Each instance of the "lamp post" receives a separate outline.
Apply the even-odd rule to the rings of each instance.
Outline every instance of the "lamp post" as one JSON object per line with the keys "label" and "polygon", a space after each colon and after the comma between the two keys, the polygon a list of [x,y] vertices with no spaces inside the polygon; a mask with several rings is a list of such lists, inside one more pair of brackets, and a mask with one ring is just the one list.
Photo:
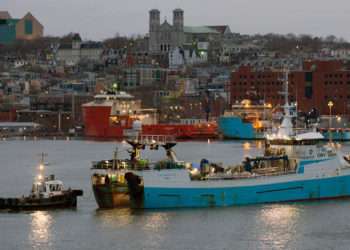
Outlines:
{"label": "lamp post", "polygon": [[329,142],[332,143],[332,136],[331,132],[332,122],[332,108],[334,105],[335,104],[331,101],[328,102],[329,112],[329,127],[328,132],[329,138]]}

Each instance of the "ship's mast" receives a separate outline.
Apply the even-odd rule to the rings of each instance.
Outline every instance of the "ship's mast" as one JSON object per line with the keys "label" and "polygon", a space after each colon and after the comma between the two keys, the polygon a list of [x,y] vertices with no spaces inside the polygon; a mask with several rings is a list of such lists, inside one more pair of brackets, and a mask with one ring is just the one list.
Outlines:
{"label": "ship's mast", "polygon": [[289,92],[288,88],[289,82],[289,70],[285,70],[283,80],[284,84],[283,86],[284,90],[280,93],[284,95],[285,103],[283,107],[284,112],[283,119],[278,131],[278,137],[282,138],[287,139],[294,135],[292,120],[294,116],[293,114],[292,107],[289,103],[288,96],[289,98]]}
{"label": "ship's mast", "polygon": [[36,177],[36,181],[40,183],[44,181],[45,179],[45,164],[44,159],[46,155],[47,157],[47,154],[43,153],[41,153],[40,156],[41,157],[40,162],[38,168],[38,175]]}

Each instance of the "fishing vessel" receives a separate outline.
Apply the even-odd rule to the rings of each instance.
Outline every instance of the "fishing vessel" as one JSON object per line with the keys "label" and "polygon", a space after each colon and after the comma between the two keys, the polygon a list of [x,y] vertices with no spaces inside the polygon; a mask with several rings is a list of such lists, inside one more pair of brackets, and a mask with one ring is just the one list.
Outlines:
{"label": "fishing vessel", "polygon": [[232,105],[231,109],[225,111],[223,115],[219,119],[218,123],[219,127],[219,131],[223,138],[228,139],[264,139],[266,131],[272,128],[272,104],[253,104],[250,100],[246,99],[239,103]]}
{"label": "fishing vessel", "polygon": [[125,176],[129,192],[130,206],[137,208],[165,208],[198,207],[230,206],[263,203],[342,198],[350,196],[350,157],[342,154],[331,144],[324,144],[322,135],[314,131],[298,131],[293,128],[292,121],[295,112],[293,106],[288,103],[288,78],[286,73],[285,86],[285,95],[284,116],[282,122],[277,130],[266,137],[264,155],[252,158],[245,158],[242,164],[224,167],[218,164],[212,163],[205,159],[201,160],[199,168],[193,168],[167,169],[139,171],[129,171]]}
{"label": "fishing vessel", "polygon": [[77,197],[83,195],[83,190],[72,190],[71,188],[65,189],[62,181],[55,179],[54,175],[45,176],[44,154],[42,154],[42,159],[38,167],[38,175],[36,176],[32,186],[32,189],[29,196],[24,196],[17,198],[0,198],[0,210],[39,210],[46,209],[69,208],[73,208],[77,206]]}
{"label": "fishing vessel", "polygon": [[[114,152],[113,159],[94,162],[92,168],[93,173],[91,179],[94,196],[99,208],[111,208],[131,206],[130,189],[131,188],[134,195],[143,193],[143,185],[142,180],[137,174],[133,175],[132,173],[141,173],[152,170],[158,172],[163,169],[179,169],[186,168],[186,163],[178,160],[174,151],[173,148],[176,144],[173,137],[163,136],[138,136],[138,137],[126,140],[126,142],[132,147],[127,150],[130,158],[126,159],[118,159],[118,149]],[[164,149],[166,153],[166,159],[155,162],[151,162],[147,159],[142,158],[141,151],[147,147],[152,150]]]}

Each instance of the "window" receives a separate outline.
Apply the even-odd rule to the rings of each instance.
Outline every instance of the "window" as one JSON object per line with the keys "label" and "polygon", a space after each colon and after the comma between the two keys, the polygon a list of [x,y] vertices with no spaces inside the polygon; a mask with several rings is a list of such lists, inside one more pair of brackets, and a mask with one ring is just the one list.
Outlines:
{"label": "window", "polygon": [[313,76],[312,72],[306,72],[305,75],[305,81],[308,82],[312,82],[313,80]]}
{"label": "window", "polygon": [[33,32],[33,25],[31,20],[25,20],[25,34],[27,35],[31,35]]}
{"label": "window", "polygon": [[313,94],[312,82],[306,82],[305,88],[304,92],[305,90],[305,97],[309,99],[311,99]]}

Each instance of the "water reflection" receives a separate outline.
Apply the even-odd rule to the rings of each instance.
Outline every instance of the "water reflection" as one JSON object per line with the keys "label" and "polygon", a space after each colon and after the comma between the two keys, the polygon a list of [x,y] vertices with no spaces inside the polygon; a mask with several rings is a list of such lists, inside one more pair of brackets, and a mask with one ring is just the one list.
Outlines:
{"label": "water reflection", "polygon": [[149,246],[154,249],[162,249],[162,247],[164,239],[165,232],[169,224],[169,215],[166,213],[157,212],[147,215],[143,228],[146,234],[145,244]]}
{"label": "water reflection", "polygon": [[128,208],[117,208],[119,209],[114,209],[102,210],[100,209],[96,210],[96,218],[102,221],[102,225],[114,228],[117,227],[122,227],[127,225],[132,224],[133,221],[135,216],[135,212],[132,209]]}
{"label": "water reflection", "polygon": [[35,249],[40,248],[44,246],[47,247],[51,245],[52,241],[52,235],[51,228],[53,221],[52,216],[46,211],[36,211],[31,214],[31,229],[29,235],[29,239],[33,248]]}
{"label": "water reflection", "polygon": [[263,149],[263,145],[264,146],[262,141],[261,140],[257,140],[259,141],[256,141],[256,145],[257,149]]}
{"label": "water reflection", "polygon": [[297,206],[293,205],[273,205],[264,207],[258,215],[258,223],[267,230],[260,231],[258,237],[260,242],[266,247],[273,249],[282,249],[287,248],[289,243],[295,237],[296,231],[295,227],[298,221],[299,214],[299,210]]}
{"label": "water reflection", "polygon": [[243,148],[245,151],[249,151],[251,148],[251,144],[248,142],[246,142],[242,144]]}
{"label": "water reflection", "polygon": [[162,213],[158,212],[160,213],[152,213],[151,215],[147,216],[145,226],[144,224],[144,229],[150,231],[151,231],[154,233],[156,233],[167,227],[169,218],[168,217],[167,213]]}

